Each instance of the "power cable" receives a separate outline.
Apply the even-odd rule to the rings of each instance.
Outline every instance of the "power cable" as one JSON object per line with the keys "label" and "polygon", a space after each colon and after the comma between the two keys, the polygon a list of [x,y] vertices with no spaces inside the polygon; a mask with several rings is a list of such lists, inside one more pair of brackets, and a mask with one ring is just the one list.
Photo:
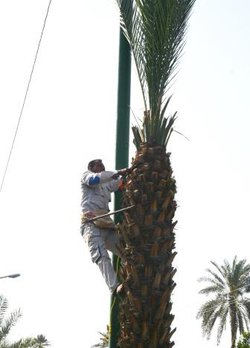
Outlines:
{"label": "power cable", "polygon": [[53,0],[49,0],[49,3],[47,7],[45,18],[44,18],[42,30],[40,36],[38,43],[37,48],[32,66],[31,72],[28,81],[22,105],[14,135],[11,146],[6,164],[4,173],[2,179],[0,189],[0,193],[2,190],[3,186],[7,172],[9,165],[10,160],[13,150],[15,142],[19,127],[23,112],[26,101],[30,86],[32,78],[36,63],[38,55],[42,40],[49,12],[52,1]]}

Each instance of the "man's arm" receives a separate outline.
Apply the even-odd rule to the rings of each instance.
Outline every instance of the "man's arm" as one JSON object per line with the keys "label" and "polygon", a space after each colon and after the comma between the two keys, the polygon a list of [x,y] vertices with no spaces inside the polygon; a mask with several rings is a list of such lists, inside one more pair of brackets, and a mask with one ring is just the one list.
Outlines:
{"label": "man's arm", "polygon": [[117,172],[111,171],[104,171],[99,173],[95,173],[88,171],[89,172],[85,172],[82,177],[82,182],[87,185],[90,186],[96,185],[108,182],[113,180],[113,176],[117,174]]}
{"label": "man's arm", "polygon": [[109,190],[112,192],[114,192],[118,190],[118,189],[121,190],[123,189],[123,177],[129,173],[130,171],[130,169],[128,168],[118,170],[112,177],[113,179],[109,184]]}

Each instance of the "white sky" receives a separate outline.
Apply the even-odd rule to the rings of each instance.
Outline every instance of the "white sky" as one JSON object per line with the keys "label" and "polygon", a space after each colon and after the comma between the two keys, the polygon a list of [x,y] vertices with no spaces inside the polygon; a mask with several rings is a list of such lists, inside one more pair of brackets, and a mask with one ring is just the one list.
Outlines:
{"label": "white sky", "polygon": [[[89,255],[79,233],[80,193],[80,177],[89,160],[95,157],[102,157],[108,170],[114,169],[119,21],[115,1],[105,0],[53,0],[38,59],[4,186],[0,196],[0,229],[1,233],[0,274],[21,273],[18,279],[1,279],[1,292],[8,298],[11,309],[21,308],[24,315],[12,332],[12,339],[43,333],[51,342],[53,348],[89,348],[100,340],[98,331],[104,331],[109,321],[109,293],[96,266],[91,263]],[[175,279],[177,286],[173,297],[176,332],[174,339],[176,348],[182,348],[191,342],[192,348],[212,348],[217,344],[214,338],[208,341],[202,337],[200,323],[195,317],[200,305],[205,299],[198,292],[202,285],[196,280],[203,275],[211,260],[222,263],[225,258],[231,261],[235,255],[249,260],[249,244],[247,240],[250,187],[249,144],[249,130],[250,24],[249,20],[250,2],[246,0],[197,0],[190,23],[184,55],[180,62],[180,70],[173,88],[172,109],[178,111],[177,129],[190,139],[174,134],[170,143],[173,167],[178,186],[178,204],[176,237],[178,254],[174,262],[178,270]],[[16,126],[48,3],[43,0],[0,0],[0,173],[2,177]],[[138,90],[134,88],[131,103],[132,110],[140,118],[143,107]],[[221,342],[222,347],[228,345],[228,337]],[[131,144],[131,157],[135,149]]]}

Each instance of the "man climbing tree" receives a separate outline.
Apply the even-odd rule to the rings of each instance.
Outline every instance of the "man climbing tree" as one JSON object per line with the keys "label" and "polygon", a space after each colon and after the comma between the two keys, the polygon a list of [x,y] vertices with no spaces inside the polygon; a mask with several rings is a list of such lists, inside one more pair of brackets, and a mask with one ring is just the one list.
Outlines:
{"label": "man climbing tree", "polygon": [[122,291],[122,284],[120,284],[114,270],[107,249],[121,258],[121,254],[119,250],[119,240],[116,231],[116,227],[110,216],[99,218],[97,217],[109,212],[109,203],[111,200],[111,193],[118,190],[122,183],[122,177],[128,173],[130,169],[122,169],[118,171],[105,171],[105,167],[100,158],[89,162],[88,167],[88,171],[84,172],[81,179],[82,197],[81,205],[82,209],[82,219],[81,232],[85,241],[88,245],[92,261],[97,264],[111,292],[117,294]]}

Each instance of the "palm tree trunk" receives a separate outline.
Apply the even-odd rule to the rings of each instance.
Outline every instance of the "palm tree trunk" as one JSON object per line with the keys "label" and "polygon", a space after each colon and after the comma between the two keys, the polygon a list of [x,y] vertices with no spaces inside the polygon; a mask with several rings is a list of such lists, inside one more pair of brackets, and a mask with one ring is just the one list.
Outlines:
{"label": "palm tree trunk", "polygon": [[232,329],[231,334],[231,348],[235,348],[236,346],[236,334],[235,331],[234,333]]}
{"label": "palm tree trunk", "polygon": [[237,328],[236,311],[237,313],[236,307],[235,309],[234,298],[232,297],[231,296],[229,300],[230,302],[230,316],[231,334],[231,348],[235,348],[236,346]]}
{"label": "palm tree trunk", "polygon": [[127,179],[123,201],[124,206],[135,204],[135,208],[125,213],[124,222],[119,226],[126,261],[120,271],[124,282],[125,296],[120,305],[120,324],[121,328],[119,344],[121,348],[156,348],[163,347],[170,348],[175,344],[170,340],[174,332],[171,327],[174,316],[171,312],[172,307],[171,294],[175,286],[173,279],[176,269],[171,265],[177,252],[173,251],[175,247],[175,238],[174,227],[176,223],[173,219],[176,207],[174,199],[176,191],[175,180],[172,175],[170,160],[170,154],[165,152],[165,146],[150,146],[145,144],[140,147],[132,164],[134,169]]}

